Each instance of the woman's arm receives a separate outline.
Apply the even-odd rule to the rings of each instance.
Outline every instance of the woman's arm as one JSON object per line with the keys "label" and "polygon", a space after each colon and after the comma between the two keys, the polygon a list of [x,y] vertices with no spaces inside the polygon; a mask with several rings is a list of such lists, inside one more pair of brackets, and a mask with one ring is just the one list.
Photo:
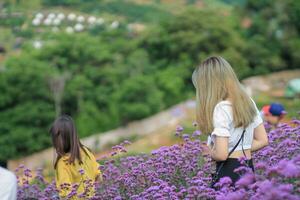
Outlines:
{"label": "woman's arm", "polygon": [[92,162],[93,172],[94,170],[95,176],[95,180],[96,182],[104,180],[103,179],[102,174],[100,170],[100,166],[95,157],[93,153],[89,152],[89,156]]}
{"label": "woman's arm", "polygon": [[268,145],[268,139],[266,131],[263,124],[260,124],[259,126],[254,129],[254,136],[252,144],[251,151],[256,151]]}
{"label": "woman's arm", "polygon": [[228,155],[228,137],[224,137],[216,136],[215,138],[215,142],[212,148],[211,149],[211,156],[213,160],[218,161],[223,161],[227,159]]}

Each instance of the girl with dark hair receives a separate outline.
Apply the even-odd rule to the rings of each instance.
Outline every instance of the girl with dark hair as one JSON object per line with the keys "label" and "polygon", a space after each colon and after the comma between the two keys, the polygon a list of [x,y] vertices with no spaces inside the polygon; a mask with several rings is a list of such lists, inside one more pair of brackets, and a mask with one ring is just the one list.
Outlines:
{"label": "girl with dark hair", "polygon": [[[82,145],[78,137],[74,123],[71,117],[66,115],[64,115],[57,118],[52,125],[50,129],[50,133],[52,138],[52,142],[57,155],[54,165],[55,171],[56,185],[59,191],[60,197],[64,198],[68,198],[71,192],[74,193],[74,189],[77,194],[81,194],[86,197],[91,197],[94,192],[94,183],[101,175],[98,164],[94,156],[88,148]],[[74,199],[79,199],[75,197]]]}

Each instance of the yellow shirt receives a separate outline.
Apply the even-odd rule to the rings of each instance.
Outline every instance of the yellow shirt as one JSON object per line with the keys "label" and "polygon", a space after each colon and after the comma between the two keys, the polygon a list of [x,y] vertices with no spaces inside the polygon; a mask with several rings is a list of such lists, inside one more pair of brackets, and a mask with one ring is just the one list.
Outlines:
{"label": "yellow shirt", "polygon": [[81,149],[80,151],[82,160],[82,164],[79,164],[78,160],[76,159],[73,165],[68,163],[69,153],[59,159],[56,169],[55,173],[56,183],[57,189],[58,187],[60,197],[66,198],[68,194],[72,192],[72,185],[77,184],[79,185],[76,191],[77,195],[72,197],[71,199],[82,199],[76,196],[82,193],[87,189],[88,189],[87,195],[90,197],[94,194],[94,188],[87,187],[86,181],[90,179],[93,184],[98,176],[101,180],[101,173],[99,169],[99,165],[96,160],[93,154],[85,147],[87,154]]}

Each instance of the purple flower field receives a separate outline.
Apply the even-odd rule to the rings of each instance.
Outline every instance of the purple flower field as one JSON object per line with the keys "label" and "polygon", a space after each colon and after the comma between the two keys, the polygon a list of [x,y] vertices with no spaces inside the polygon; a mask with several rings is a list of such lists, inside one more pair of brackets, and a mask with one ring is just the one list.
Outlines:
{"label": "purple flower field", "polygon": [[[199,132],[192,134],[185,134],[183,129],[178,127],[175,134],[182,138],[182,143],[167,147],[162,147],[154,151],[149,155],[142,155],[122,157],[121,155],[126,151],[125,146],[128,142],[113,147],[113,157],[105,160],[101,168],[103,175],[103,180],[96,183],[96,193],[89,199],[120,200],[124,199],[141,200],[168,199],[172,200],[183,199],[194,199],[241,200],[300,200],[300,120],[294,120],[289,124],[283,124],[275,130],[269,131],[268,133],[270,145],[254,154],[255,174],[245,167],[241,167],[237,171],[244,174],[234,187],[230,186],[231,180],[228,178],[223,178],[217,184],[218,190],[210,189],[211,174],[213,170],[213,164],[210,159],[205,153],[205,147],[198,138],[200,134]],[[36,176],[32,178],[32,172],[22,166],[16,170],[24,175],[19,179],[18,199],[59,199],[54,181],[50,183],[45,181],[40,171],[35,172]],[[78,184],[73,186],[73,190],[66,199],[88,199],[87,193],[77,194],[76,191]],[[83,181],[86,186],[91,184],[87,181]],[[240,159],[242,163],[244,159]]]}

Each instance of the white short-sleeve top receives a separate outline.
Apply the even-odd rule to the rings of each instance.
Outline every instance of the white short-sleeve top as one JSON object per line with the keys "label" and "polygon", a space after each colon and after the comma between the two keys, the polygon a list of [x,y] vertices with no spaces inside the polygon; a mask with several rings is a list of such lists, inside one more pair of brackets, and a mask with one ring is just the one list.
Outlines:
{"label": "white short-sleeve top", "polygon": [[[225,100],[220,102],[215,106],[213,114],[213,123],[214,129],[210,136],[208,138],[208,145],[212,145],[214,142],[216,136],[227,137],[229,138],[228,151],[229,152],[231,151],[236,144],[240,138],[244,129],[242,127],[236,128],[235,127],[233,122],[232,105],[230,101]],[[263,122],[263,121],[258,110],[256,105],[254,101],[252,102],[254,103],[257,113],[252,123],[248,125],[248,126],[245,130],[244,140],[242,144],[242,141],[236,148],[235,151],[243,150],[242,149],[242,145],[244,150],[249,149],[251,149],[251,147],[253,139],[254,129]]]}

